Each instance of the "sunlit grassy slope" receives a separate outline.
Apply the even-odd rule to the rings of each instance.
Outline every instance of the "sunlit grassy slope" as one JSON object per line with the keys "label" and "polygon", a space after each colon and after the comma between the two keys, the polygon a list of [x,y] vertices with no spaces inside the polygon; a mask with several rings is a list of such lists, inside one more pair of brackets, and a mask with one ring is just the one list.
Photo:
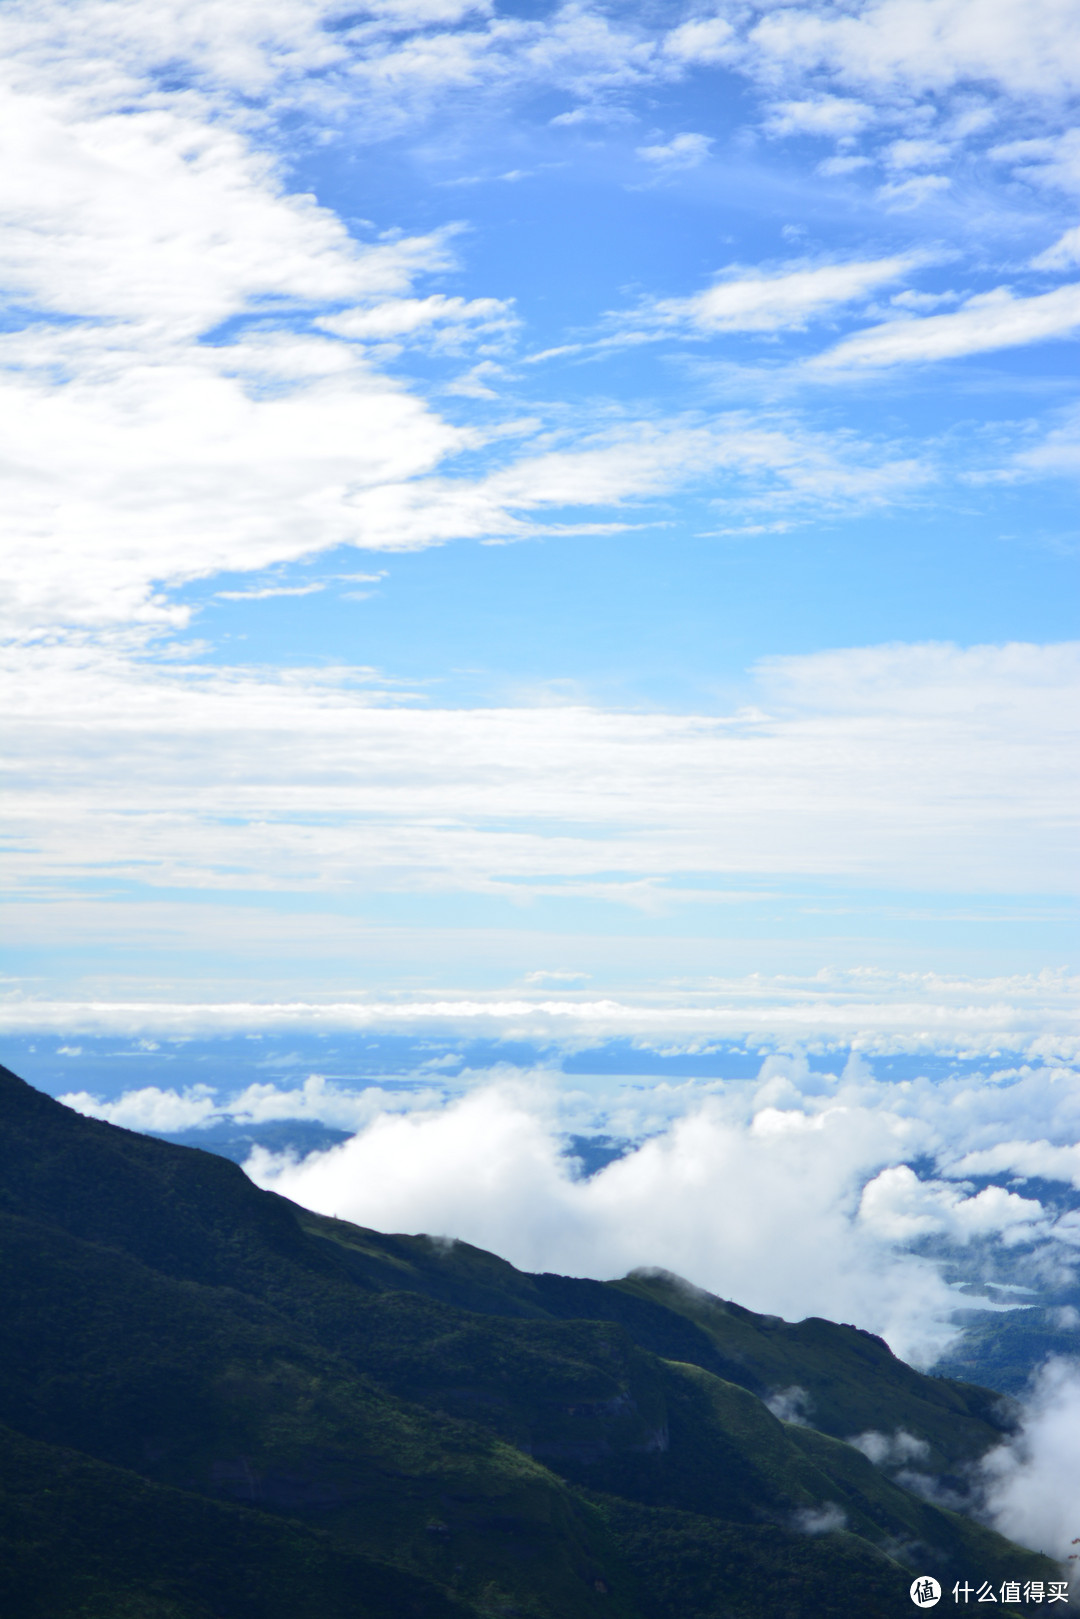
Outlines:
{"label": "sunlit grassy slope", "polygon": [[[227,1159],[120,1130],[75,1114],[0,1068],[0,1285],[0,1423],[0,1612],[30,1619],[444,1619],[517,1614],[533,1619],[797,1619],[908,1614],[912,1572],[991,1581],[1055,1577],[1055,1568],[959,1514],[933,1506],[881,1473],[844,1439],[867,1429],[904,1430],[928,1445],[922,1469],[960,1489],[966,1466],[1000,1438],[1009,1415],[987,1390],[915,1373],[868,1333],[814,1319],[794,1326],[717,1300],[663,1275],[637,1274],[613,1283],[524,1274],[489,1253],[424,1237],[387,1236],[315,1216],[255,1186]],[[813,1427],[778,1421],[762,1397],[797,1386]]]}

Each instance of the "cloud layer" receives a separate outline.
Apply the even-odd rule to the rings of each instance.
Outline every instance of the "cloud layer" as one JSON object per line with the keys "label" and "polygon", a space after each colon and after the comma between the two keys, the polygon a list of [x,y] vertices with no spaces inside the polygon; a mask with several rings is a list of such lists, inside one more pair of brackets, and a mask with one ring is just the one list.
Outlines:
{"label": "cloud layer", "polygon": [[[1061,1143],[1074,1139],[1080,1107],[1073,1068],[1024,1064],[942,1080],[875,1081],[861,1058],[851,1058],[843,1072],[809,1068],[804,1058],[779,1054],[764,1059],[758,1081],[577,1080],[555,1072],[460,1075],[440,1098],[434,1074],[416,1073],[417,1092],[389,1095],[376,1084],[351,1094],[314,1076],[298,1091],[256,1084],[230,1100],[227,1113],[241,1122],[305,1116],[359,1131],[348,1143],[300,1161],[256,1150],[247,1168],[255,1179],[314,1209],[385,1230],[428,1231],[491,1248],[524,1268],[582,1275],[617,1275],[637,1266],[660,1266],[755,1309],[797,1319],[815,1313],[882,1332],[900,1355],[929,1361],[954,1338],[953,1313],[973,1300],[946,1282],[942,1257],[977,1253],[975,1277],[1009,1279],[993,1256],[1021,1253],[1026,1276],[1074,1270],[1080,1232],[1075,1216],[1047,1207],[1026,1187],[978,1186],[966,1177],[970,1156],[1022,1130]],[[143,1091],[107,1104],[73,1093],[64,1100],[112,1121],[172,1130],[207,1121],[204,1096]],[[584,1180],[564,1154],[567,1132],[599,1130],[638,1142],[627,1155]]]}
{"label": "cloud layer", "polygon": [[[761,669],[757,705],[724,717],[615,713],[575,707],[431,711],[388,706],[347,671],[281,675],[148,669],[116,654],[107,665],[78,651],[17,654],[19,694],[4,720],[13,772],[6,807],[8,834],[24,846],[24,884],[80,882],[107,871],[145,886],[317,891],[373,883],[385,888],[543,891],[550,883],[593,886],[633,907],[690,902],[703,876],[786,874],[849,876],[888,886],[968,891],[1060,893],[1075,873],[1077,647],[866,649],[771,661]],[[114,802],[117,780],[126,782],[123,805]]]}
{"label": "cloud layer", "polygon": [[[1078,1053],[1077,978],[1066,971],[984,979],[927,972],[890,972],[865,967],[848,970],[823,968],[809,976],[755,974],[699,981],[695,992],[653,985],[645,996],[599,999],[587,990],[537,991],[533,980],[574,974],[528,974],[513,999],[497,992],[472,998],[406,995],[383,1001],[359,993],[349,1000],[231,1001],[223,998],[199,1003],[154,999],[78,1001],[9,994],[0,1001],[0,1031],[12,1035],[41,1031],[62,1034],[156,1035],[183,1040],[204,1035],[393,1030],[431,1030],[433,1036],[566,1041],[586,1046],[603,1039],[692,1040],[691,1051],[714,1039],[742,1039],[784,1049],[790,1044],[831,1051],[837,1043],[876,1055],[950,1053],[995,1060],[1008,1053],[1018,1074],[1024,1064],[1074,1059]],[[1016,1143],[1008,1136],[997,1143],[1004,1154]]]}

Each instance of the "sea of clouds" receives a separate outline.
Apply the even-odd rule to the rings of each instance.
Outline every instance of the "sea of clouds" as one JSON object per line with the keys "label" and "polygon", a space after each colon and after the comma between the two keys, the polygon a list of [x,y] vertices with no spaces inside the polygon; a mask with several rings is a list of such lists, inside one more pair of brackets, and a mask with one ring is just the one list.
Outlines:
{"label": "sea of clouds", "polygon": [[[628,1009],[620,1030],[617,1004],[563,1001],[352,1008],[354,1029],[341,1031],[346,1008],[317,1008],[338,1033],[305,1046],[290,1007],[245,1050],[262,1054],[252,1068],[225,1057],[227,1026],[243,1009],[216,1008],[222,1061],[175,1067],[190,1037],[177,1029],[139,1065],[138,1081],[111,1095],[58,1080],[50,1087],[80,1111],[132,1128],[170,1134],[289,1120],[319,1123],[343,1134],[337,1145],[307,1154],[255,1145],[246,1167],[252,1178],[309,1207],[384,1230],[431,1232],[487,1247],[526,1269],[609,1277],[639,1266],[661,1266],[752,1308],[797,1319],[812,1313],[851,1322],[883,1335],[900,1355],[930,1365],[957,1336],[954,1313],[977,1298],[996,1305],[1022,1285],[1058,1285],[1080,1259],[1080,1214],[1067,1205],[1080,1185],[1080,1053],[1063,1017],[1050,1032],[988,1028],[994,986],[983,986],[983,1005],[953,1006],[949,1031],[926,1029],[949,1011],[921,1002],[923,1031],[895,1031],[904,1009],[892,1002],[893,1033],[865,1031],[861,1039],[810,1026],[842,1018],[836,995],[785,1009],[803,1040],[698,1032],[720,1015],[702,1008]],[[373,1063],[379,1011],[409,1038]],[[614,1141],[621,1156],[582,1163],[581,1146]],[[741,1020],[782,1023],[785,1013],[766,1005]],[[846,1016],[872,1020],[873,1008],[847,998]]]}
{"label": "sea of clouds", "polygon": [[[909,1028],[897,992],[876,1004],[872,985],[780,998],[748,980],[740,1006],[631,1006],[574,999],[264,1008],[257,1028],[250,1007],[172,1008],[170,1029],[149,1007],[67,1007],[68,1035],[40,1007],[6,1008],[10,1053],[23,1044],[27,1076],[87,1074],[87,1086],[48,1084],[70,1107],[120,1125],[195,1141],[226,1123],[251,1132],[250,1178],[312,1209],[387,1231],[425,1232],[480,1245],[526,1269],[613,1278],[637,1267],[661,1267],[749,1308],[797,1320],[815,1314],[879,1332],[902,1358],[931,1368],[963,1338],[966,1310],[1011,1312],[1070,1292],[1080,1269],[1080,1048],[1067,1011],[1070,983],[1043,980],[922,985]],[[1077,1339],[1077,1356],[1050,1354],[1034,1375],[1016,1435],[988,1457],[970,1484],[985,1516],[1010,1537],[1067,1558],[1080,1518],[1074,1442],[1080,1435],[1080,1312],[1062,1306],[1057,1326]],[[304,1142],[260,1144],[258,1132],[290,1122],[339,1132],[334,1145],[307,1152]],[[880,1466],[919,1471],[895,1435],[879,1436]],[[125,1073],[108,1091],[92,1075]]]}

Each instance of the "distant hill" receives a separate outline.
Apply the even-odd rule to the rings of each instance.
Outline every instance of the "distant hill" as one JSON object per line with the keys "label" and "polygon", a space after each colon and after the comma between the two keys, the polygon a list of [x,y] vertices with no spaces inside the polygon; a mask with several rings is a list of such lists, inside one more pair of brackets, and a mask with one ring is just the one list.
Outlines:
{"label": "distant hill", "polygon": [[914,1372],[870,1334],[816,1319],[793,1325],[728,1304],[664,1274],[638,1273],[611,1283],[523,1273],[472,1246],[420,1236],[387,1236],[314,1215],[254,1185],[227,1158],[121,1130],[74,1113],[0,1068],[0,1369],[0,1613],[19,1619],[556,1619],[820,1619],[909,1615],[912,1574],[992,1581],[1058,1578],[1054,1565],[906,1488],[845,1440],[867,1431],[903,1433],[923,1491],[962,1498],[966,1468],[1008,1429],[1009,1411],[990,1390]]}

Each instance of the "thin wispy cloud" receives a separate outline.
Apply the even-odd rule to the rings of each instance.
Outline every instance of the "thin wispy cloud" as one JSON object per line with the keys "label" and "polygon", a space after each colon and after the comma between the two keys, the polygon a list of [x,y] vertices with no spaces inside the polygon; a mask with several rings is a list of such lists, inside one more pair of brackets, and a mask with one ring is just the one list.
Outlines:
{"label": "thin wispy cloud", "polygon": [[[1075,872],[1077,647],[887,648],[772,662],[762,670],[754,707],[723,716],[611,713],[580,707],[429,711],[386,707],[375,690],[334,677],[273,679],[237,670],[143,674],[121,658],[106,669],[73,652],[61,680],[51,658],[6,722],[13,773],[7,807],[8,836],[37,852],[24,856],[25,885],[93,881],[106,872],[152,889],[194,885],[205,891],[469,890],[520,898],[557,876],[567,897],[603,877],[610,902],[637,901],[634,883],[647,876],[661,885],[653,899],[678,908],[680,875],[840,874],[894,887],[1004,892],[1071,890]],[[130,782],[123,805],[115,804],[115,779]]]}
{"label": "thin wispy cloud", "polygon": [[881,287],[907,278],[925,260],[926,254],[908,254],[875,261],[817,265],[799,265],[768,273],[747,274],[736,267],[704,291],[684,299],[658,299],[645,303],[624,320],[627,338],[643,333],[657,337],[679,331],[702,335],[730,332],[767,333],[804,330],[808,324],[852,304],[864,302]]}
{"label": "thin wispy cloud", "polygon": [[240,591],[216,591],[216,599],[229,601],[248,600],[262,600],[277,597],[301,597],[318,593],[326,587],[321,583],[302,586],[269,586]]}
{"label": "thin wispy cloud", "polygon": [[1033,297],[1017,298],[1005,287],[969,298],[961,308],[952,312],[887,323],[856,333],[810,363],[820,369],[871,368],[914,363],[929,363],[1003,349],[1018,347],[1070,337],[1080,328],[1080,285],[1071,285]]}

